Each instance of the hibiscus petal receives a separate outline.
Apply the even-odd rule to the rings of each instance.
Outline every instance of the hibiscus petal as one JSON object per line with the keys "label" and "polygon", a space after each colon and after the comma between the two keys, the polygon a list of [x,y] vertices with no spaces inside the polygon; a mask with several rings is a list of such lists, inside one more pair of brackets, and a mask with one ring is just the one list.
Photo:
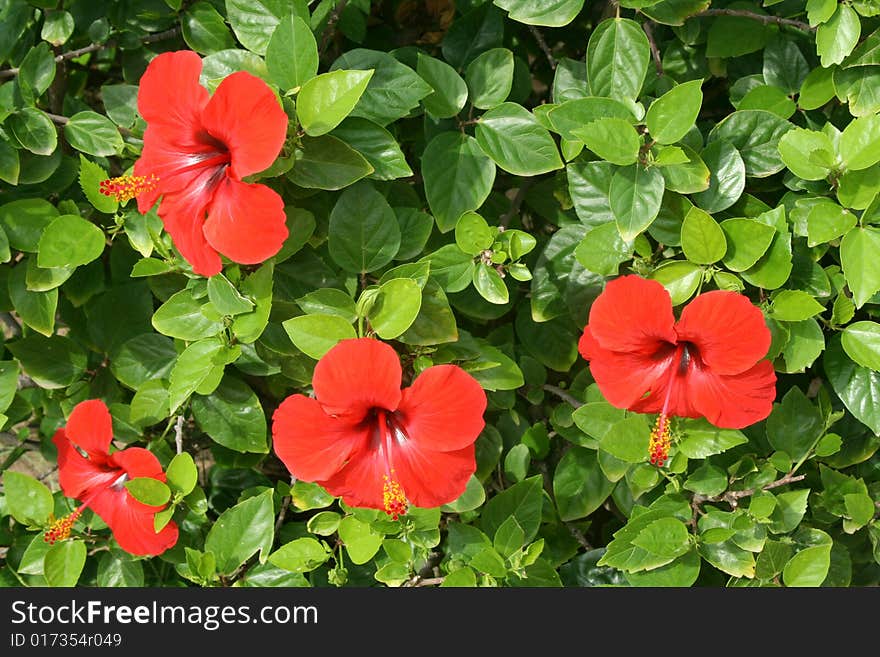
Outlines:
{"label": "hibiscus petal", "polygon": [[318,481],[331,495],[342,498],[345,503],[351,506],[384,510],[383,488],[385,481],[386,466],[383,454],[379,449],[365,448],[356,451],[345,465],[338,472],[324,480]]}
{"label": "hibiscus petal", "polygon": [[343,466],[353,451],[364,446],[369,440],[368,427],[356,425],[350,422],[327,415],[316,400],[298,394],[287,397],[274,412],[272,430],[274,451],[291,473],[298,479],[316,481],[329,478]]}
{"label": "hibiscus petal", "polygon": [[288,126],[288,118],[272,91],[265,82],[249,73],[243,71],[230,74],[219,85],[204,110],[202,120],[208,132],[227,147],[231,155],[231,174],[237,179],[266,169],[274,162],[285,140]]}
{"label": "hibiscus petal", "polygon": [[670,295],[660,283],[633,275],[627,275],[609,282],[590,308],[588,325],[595,340],[605,349],[623,352],[637,352],[647,356],[659,349],[666,343],[675,343],[674,319]]}
{"label": "hibiscus petal", "polygon": [[151,556],[160,554],[176,544],[178,537],[178,528],[172,520],[160,532],[156,532],[154,526],[155,513],[163,507],[148,506],[138,501],[122,486],[108,488],[98,495],[89,503],[89,507],[106,523],[113,533],[115,539],[122,549],[131,554],[141,556]]}
{"label": "hibiscus petal", "polygon": [[141,78],[138,94],[138,111],[154,132],[160,132],[173,138],[175,142],[184,147],[195,146],[200,142],[199,133],[202,129],[201,112],[209,100],[209,92],[198,83],[202,67],[202,61],[198,54],[191,51],[175,51],[161,54],[152,59]]}
{"label": "hibiscus petal", "polygon": [[688,394],[694,406],[709,422],[718,427],[739,429],[763,420],[770,414],[776,394],[776,377],[772,362],[764,360],[759,362],[747,371],[734,375],[720,375],[708,369],[698,369],[688,381]]}
{"label": "hibiscus petal", "polygon": [[242,264],[254,264],[262,262],[277,253],[288,235],[283,200],[275,191],[264,185],[243,183],[226,175],[214,191],[213,200],[208,210],[208,216],[202,229],[209,245],[233,261]]}
{"label": "hibiscus petal", "polygon": [[736,374],[748,369],[767,354],[772,339],[762,313],[746,296],[731,291],[712,291],[698,296],[685,307],[675,328],[679,340],[691,342],[698,348],[700,357],[706,366],[718,374]]}
{"label": "hibiscus petal", "polygon": [[74,407],[67,420],[65,427],[65,434],[70,441],[90,455],[98,455],[107,456],[113,436],[112,419],[107,407],[102,400],[95,399],[82,401]]}
{"label": "hibiscus petal", "polygon": [[400,401],[402,374],[399,358],[394,349],[385,343],[371,338],[354,338],[340,341],[321,358],[315,367],[312,383],[316,398],[329,415],[349,415],[355,420],[361,420],[372,407],[395,411]]}
{"label": "hibiscus petal", "polygon": [[53,442],[57,448],[58,474],[59,483],[65,496],[81,500],[94,488],[111,484],[119,475],[118,471],[107,467],[105,457],[101,454],[97,454],[92,458],[85,458],[76,448],[68,438],[64,429],[58,429],[53,437]]}
{"label": "hibiscus petal", "polygon": [[444,452],[458,450],[473,443],[485,426],[483,416],[487,403],[486,393],[475,379],[456,365],[438,365],[426,369],[416,378],[411,387],[404,389],[396,418],[402,424],[408,439],[422,449]]}
{"label": "hibiscus petal", "polygon": [[196,274],[208,277],[220,273],[223,265],[219,255],[208,243],[203,230],[206,208],[210,202],[217,175],[222,175],[222,170],[214,168],[200,169],[190,185],[174,193],[167,193],[163,196],[158,213],[166,230],[171,236],[175,246]]}
{"label": "hibiscus petal", "polygon": [[156,455],[144,448],[136,447],[130,447],[114,453],[109,457],[110,464],[125,471],[129,479],[141,477],[149,477],[165,482],[166,478],[161,465]]}
{"label": "hibiscus petal", "polygon": [[462,495],[469,479],[476,469],[475,454],[475,446],[471,444],[459,450],[438,452],[426,449],[412,441],[394,450],[393,459],[396,479],[400,484],[407,499],[412,505],[423,508],[431,508],[452,502]]}
{"label": "hibiscus petal", "polygon": [[660,379],[668,379],[668,374],[675,348],[671,345],[667,344],[651,355],[646,355],[639,352],[631,353],[612,351],[603,348],[594,338],[588,324],[580,338],[578,348],[582,356],[589,361],[590,371],[602,394],[608,402],[619,408],[634,410],[638,406],[641,412],[654,412],[640,409],[657,407],[658,412],[664,400],[658,399],[656,391],[661,384]]}

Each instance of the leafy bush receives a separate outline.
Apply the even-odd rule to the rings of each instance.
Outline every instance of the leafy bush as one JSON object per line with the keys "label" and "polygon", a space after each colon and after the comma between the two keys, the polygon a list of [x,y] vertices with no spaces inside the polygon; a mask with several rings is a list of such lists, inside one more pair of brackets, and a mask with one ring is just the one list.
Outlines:
{"label": "leafy bush", "polygon": [[[223,0],[5,1],[0,6],[0,298],[5,342],[0,371],[0,473],[0,583],[9,586],[601,586],[860,586],[880,583],[880,323],[880,7],[875,0],[744,1],[628,0],[605,4],[571,0]],[[722,297],[764,317],[746,332],[738,314],[703,313],[703,329],[639,352],[647,370],[663,359],[670,377],[655,385],[615,361],[600,371],[602,336],[660,335],[679,317]],[[731,363],[761,345],[757,359],[723,371],[741,395],[693,382],[720,363],[707,351],[712,338]],[[738,423],[722,414],[747,411],[752,365],[776,385],[760,409]],[[383,341],[394,354],[324,356],[357,338]],[[612,302],[610,282],[626,274],[654,282]],[[635,396],[624,402],[609,394],[609,366]],[[405,474],[417,437],[435,449]],[[688,372],[682,400],[656,397]],[[355,474],[382,461],[362,495]],[[607,358],[629,358],[624,345]]]}

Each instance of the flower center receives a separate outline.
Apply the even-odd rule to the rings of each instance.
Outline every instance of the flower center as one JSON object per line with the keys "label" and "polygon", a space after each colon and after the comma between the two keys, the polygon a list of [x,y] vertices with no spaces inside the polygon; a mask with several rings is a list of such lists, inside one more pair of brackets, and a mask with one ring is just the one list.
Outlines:
{"label": "flower center", "polygon": [[669,373],[664,401],[660,414],[657,418],[649,437],[649,447],[650,463],[658,467],[663,467],[667,461],[672,441],[669,423],[670,418],[668,411],[673,392],[677,384],[677,379],[687,374],[692,359],[691,348],[685,343],[680,343],[676,347]]}
{"label": "flower center", "polygon": [[408,504],[403,488],[397,480],[391,458],[392,442],[398,437],[394,434],[399,433],[399,429],[384,409],[380,409],[375,412],[379,428],[380,443],[379,448],[382,454],[384,463],[383,488],[383,506],[386,513],[390,516],[392,520],[396,520],[407,512]]}
{"label": "flower center", "polygon": [[51,545],[57,541],[69,538],[74,524],[81,516],[84,511],[100,493],[109,488],[116,490],[120,490],[128,479],[128,474],[122,471],[122,474],[105,484],[97,486],[89,492],[82,504],[72,512],[60,518],[56,519],[44,533],[44,541]]}
{"label": "flower center", "polygon": [[142,194],[153,190],[158,186],[159,178],[153,173],[145,176],[125,176],[102,180],[99,184],[99,189],[100,193],[106,196],[115,198],[118,202],[123,203]]}

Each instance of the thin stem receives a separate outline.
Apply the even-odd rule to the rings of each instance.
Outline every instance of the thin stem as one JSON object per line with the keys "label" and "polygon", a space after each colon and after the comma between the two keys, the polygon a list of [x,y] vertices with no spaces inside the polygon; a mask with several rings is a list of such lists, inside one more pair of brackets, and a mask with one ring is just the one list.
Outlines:
{"label": "thin stem", "polygon": [[528,28],[540,48],[544,54],[552,70],[557,69],[557,62],[551,50],[539,29],[533,25],[529,25]]}
{"label": "thin stem", "polygon": [[761,487],[748,489],[737,491],[728,491],[722,494],[710,497],[702,495],[694,495],[692,502],[695,506],[707,502],[725,502],[733,508],[737,507],[740,499],[754,495],[757,491],[765,491],[803,480],[806,475],[794,475],[790,472],[783,477],[773,482],[767,484]]}
{"label": "thin stem", "polygon": [[771,15],[764,15],[746,10],[730,9],[708,9],[693,15],[696,17],[721,16],[729,16],[746,18],[768,24],[785,25],[809,32],[816,30],[808,24],[801,21],[779,17]]}
{"label": "thin stem", "polygon": [[646,34],[658,77],[663,76],[663,67],[660,54],[653,32],[652,21],[647,21],[642,24],[643,30]]}
{"label": "thin stem", "polygon": [[179,415],[176,420],[175,425],[175,437],[176,453],[181,454],[183,450],[183,429],[184,419],[183,415]]}
{"label": "thin stem", "polygon": [[336,25],[349,0],[339,0],[332,11],[329,17],[323,32],[319,49],[319,55],[323,55],[329,45],[335,32]]}
{"label": "thin stem", "polygon": [[582,402],[566,391],[556,386],[546,384],[542,386],[544,390],[550,392],[568,403],[576,409],[584,405]]}
{"label": "thin stem", "polygon": [[[100,44],[93,43],[78,49],[62,53],[55,57],[56,64],[64,61],[76,58],[88,53],[97,51],[108,48],[115,47],[116,42],[112,40]],[[176,27],[165,31],[149,35],[140,41],[144,44],[148,44],[168,39],[178,35],[181,31],[180,27]],[[15,77],[19,72],[20,68],[9,68],[11,69],[0,70],[0,79]]]}

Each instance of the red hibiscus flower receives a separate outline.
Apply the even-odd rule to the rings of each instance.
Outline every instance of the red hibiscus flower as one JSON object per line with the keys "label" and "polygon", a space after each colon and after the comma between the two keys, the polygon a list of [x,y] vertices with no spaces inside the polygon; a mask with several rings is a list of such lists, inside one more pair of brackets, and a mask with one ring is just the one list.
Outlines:
{"label": "red hibiscus flower", "polygon": [[137,196],[139,211],[146,212],[162,197],[158,212],[177,249],[199,275],[211,276],[221,272],[220,252],[234,262],[256,264],[276,254],[287,236],[282,197],[265,185],[242,182],[244,177],[264,170],[274,162],[285,140],[289,120],[270,88],[262,80],[246,72],[234,72],[221,82],[212,96],[198,83],[203,61],[191,50],[160,54],[151,61],[140,81],[138,109],[147,124],[142,155],[134,165],[134,176],[104,181],[100,191],[124,201]]}
{"label": "red hibiscus flower", "polygon": [[174,545],[178,537],[178,527],[171,521],[158,534],[154,529],[154,515],[163,508],[141,503],[130,494],[124,485],[126,481],[139,477],[149,477],[165,482],[165,476],[156,455],[143,448],[133,447],[109,453],[109,448],[113,437],[111,416],[105,404],[99,400],[90,400],[78,403],[69,416],[66,426],[56,431],[53,441],[58,450],[59,482],[65,495],[83,502],[73,513],[56,521],[44,536],[50,542],[67,538],[74,523],[86,508],[90,508],[110,527],[116,540],[122,549],[134,555],[157,555]]}
{"label": "red hibiscus flower", "polygon": [[670,416],[693,418],[704,417],[715,426],[723,428],[742,428],[769,416],[775,396],[776,377],[772,363],[763,359],[769,349],[771,337],[760,310],[743,295],[727,291],[712,291],[698,296],[683,309],[676,323],[669,294],[659,282],[629,275],[610,282],[592,305],[588,323],[579,342],[579,352],[590,364],[590,370],[604,397],[615,406],[643,413],[659,413],[650,442],[651,462],[661,467],[666,462],[671,441],[668,422]]}
{"label": "red hibiscus flower", "polygon": [[342,340],[322,357],[314,369],[313,386],[316,399],[299,394],[288,397],[273,414],[274,449],[289,471],[300,480],[316,482],[351,506],[384,509],[393,519],[406,512],[409,503],[425,509],[457,500],[475,469],[474,442],[484,426],[483,415],[487,402],[485,393],[475,379],[454,364],[427,367],[408,388],[401,390],[402,371],[397,354],[391,346],[371,338]]}

